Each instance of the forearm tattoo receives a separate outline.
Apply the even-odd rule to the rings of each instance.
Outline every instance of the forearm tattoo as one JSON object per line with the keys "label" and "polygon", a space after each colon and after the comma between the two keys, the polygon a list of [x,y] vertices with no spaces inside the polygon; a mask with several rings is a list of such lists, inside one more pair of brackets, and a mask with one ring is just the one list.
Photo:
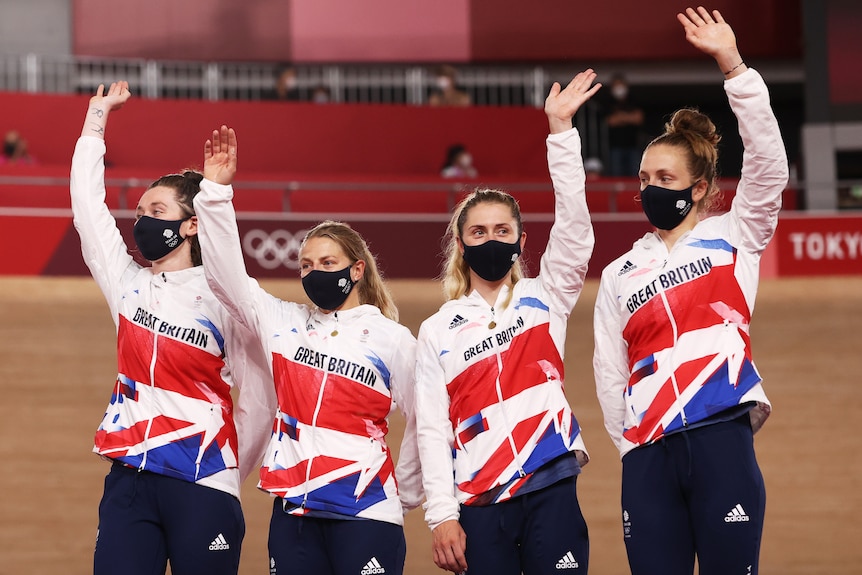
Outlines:
{"label": "forearm tattoo", "polygon": [[[103,122],[95,121],[90,121],[89,124],[91,127],[90,129],[97,134],[104,136],[105,128]],[[90,108],[90,114],[101,120],[103,120],[105,116],[105,110],[97,107]]]}

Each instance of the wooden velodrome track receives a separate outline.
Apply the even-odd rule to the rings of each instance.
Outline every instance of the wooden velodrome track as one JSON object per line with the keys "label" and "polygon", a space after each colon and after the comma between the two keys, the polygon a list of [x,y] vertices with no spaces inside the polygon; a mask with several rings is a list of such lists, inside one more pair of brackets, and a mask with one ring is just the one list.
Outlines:
{"label": "wooden velodrome track", "polygon": [[[90,452],[93,434],[105,408],[115,374],[115,338],[107,307],[91,278],[6,278],[0,278],[0,454],[3,472],[0,476],[0,574],[82,574],[90,572],[98,503],[108,466]],[[862,364],[862,277],[849,278],[769,280],[762,282],[752,329],[755,357],[774,407],[773,415],[756,438],[757,454],[767,482],[767,517],[761,561],[761,574],[841,574],[862,572],[862,495],[859,423],[862,418],[862,394],[859,387]],[[619,459],[603,428],[592,379],[592,308],[598,283],[590,281],[570,321],[566,357],[568,394],[583,428],[592,459],[579,483],[579,494],[591,535],[591,571],[592,575],[627,573],[619,514]],[[271,500],[248,482],[244,485],[243,500],[247,526],[241,574],[267,574],[266,539]],[[436,282],[392,281],[404,324],[413,330],[439,306],[441,296]],[[441,573],[430,560],[430,536],[419,509],[407,515],[408,558],[405,572],[410,575]],[[263,281],[265,287],[281,298],[304,298],[298,281]],[[393,436],[401,434],[401,421],[395,420]],[[134,562],[134,542],[129,543],[129,559]]]}

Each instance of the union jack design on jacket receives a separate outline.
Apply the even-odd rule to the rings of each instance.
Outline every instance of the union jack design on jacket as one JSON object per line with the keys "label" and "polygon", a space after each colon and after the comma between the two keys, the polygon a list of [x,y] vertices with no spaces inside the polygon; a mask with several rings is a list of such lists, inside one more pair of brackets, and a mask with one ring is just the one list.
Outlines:
{"label": "union jack design on jacket", "polygon": [[[209,280],[217,296],[238,320],[255,332],[271,361],[277,401],[270,440],[260,472],[259,488],[284,499],[284,510],[295,515],[320,514],[373,519],[403,525],[403,512],[419,505],[422,498],[421,479],[415,429],[413,375],[416,341],[407,328],[385,317],[376,306],[365,305],[326,314],[310,306],[281,300],[270,295],[246,274],[232,202],[233,189],[204,179],[201,192],[195,199],[201,244]],[[396,405],[406,416],[407,423],[396,469],[385,437],[388,432],[388,417]]]}
{"label": "union jack design on jacket", "polygon": [[[104,166],[105,143],[99,138],[83,137],[78,141],[72,163],[71,192],[75,226],[81,238],[84,260],[106,298],[117,329],[118,374],[112,397],[95,437],[94,452],[133,467],[218,489],[239,497],[241,480],[254,468],[265,445],[267,428],[258,424],[265,401],[255,394],[266,394],[268,374],[263,354],[253,345],[252,334],[233,321],[209,289],[201,266],[156,275],[133,261],[105,203]],[[233,385],[244,381],[236,412],[230,393]]]}
{"label": "union jack design on jacket", "polygon": [[568,317],[580,294],[595,240],[585,198],[585,180],[577,129],[547,137],[549,167],[555,190],[555,219],[537,277],[519,280],[511,291],[505,286],[492,307],[476,292],[447,302],[420,327],[417,363],[417,418],[425,495],[426,520],[432,529],[442,522],[459,517],[459,503],[478,506],[514,498],[533,473],[552,460],[575,450],[586,451],[579,426],[564,393],[564,344]]}
{"label": "union jack design on jacket", "polygon": [[785,150],[764,81],[752,68],[724,85],[737,120],[745,150],[741,179],[729,213],[706,218],[677,240],[669,252],[657,233],[648,233],[628,252],[604,268],[595,310],[595,335],[594,374],[607,429],[621,454],[697,423],[727,409],[750,402],[768,403],[751,355],[749,327],[757,289],[760,259],[776,228],[781,196],[789,178]]}

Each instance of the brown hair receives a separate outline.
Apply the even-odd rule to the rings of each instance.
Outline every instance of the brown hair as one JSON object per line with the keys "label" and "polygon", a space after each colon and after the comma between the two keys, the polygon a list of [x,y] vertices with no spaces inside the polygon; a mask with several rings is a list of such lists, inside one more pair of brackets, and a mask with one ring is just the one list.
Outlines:
{"label": "brown hair", "polygon": [[358,292],[360,304],[370,304],[378,307],[384,316],[394,321],[398,321],[398,310],[376,264],[376,260],[370,251],[364,239],[351,227],[346,223],[328,220],[318,224],[307,233],[302,241],[301,248],[311,238],[319,237],[328,238],[339,245],[352,263],[362,259],[365,263],[365,272],[356,285]]}
{"label": "brown hair", "polygon": [[[186,217],[191,217],[195,215],[193,200],[200,190],[200,184],[203,178],[203,173],[191,170],[187,170],[180,174],[171,174],[163,176],[148,186],[147,190],[160,186],[173,189],[177,201]],[[195,235],[185,238],[190,243],[192,264],[196,266],[202,265],[201,249],[198,237]]]}
{"label": "brown hair", "polygon": [[[446,260],[442,278],[444,294],[447,300],[457,299],[471,290],[469,268],[458,246],[458,240],[462,238],[463,230],[469,210],[481,203],[497,203],[508,207],[517,224],[517,234],[519,239],[523,231],[521,214],[519,206],[514,197],[504,191],[489,189],[477,189],[456,205],[444,238],[444,252]],[[511,277],[513,285],[524,276],[520,258],[514,264],[511,271]]]}
{"label": "brown hair", "polygon": [[717,181],[718,144],[721,139],[714,124],[709,117],[695,109],[685,107],[675,112],[665,127],[665,132],[648,144],[647,149],[656,145],[667,145],[678,149],[685,155],[687,168],[694,181],[702,180],[707,182],[707,193],[698,203],[698,212],[705,214],[718,208],[722,202],[722,193]]}

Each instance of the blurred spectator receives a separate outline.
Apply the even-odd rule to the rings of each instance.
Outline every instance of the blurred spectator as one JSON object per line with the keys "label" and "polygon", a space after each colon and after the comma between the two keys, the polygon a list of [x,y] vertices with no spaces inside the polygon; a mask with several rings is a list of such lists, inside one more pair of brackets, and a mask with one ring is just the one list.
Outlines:
{"label": "blurred spectator", "polygon": [[588,181],[593,181],[601,178],[603,171],[603,164],[600,158],[594,157],[589,157],[584,160],[584,167],[586,179]]}
{"label": "blurred spectator", "polygon": [[296,69],[292,67],[287,67],[282,69],[276,81],[275,90],[275,99],[287,101],[297,101],[301,99],[298,87],[298,82]]}
{"label": "blurred spectator", "polygon": [[311,98],[312,102],[319,104],[325,104],[331,102],[331,94],[330,90],[327,86],[319,85],[313,90]]}
{"label": "blurred spectator", "polygon": [[0,157],[0,164],[32,164],[36,163],[34,158],[29,154],[27,142],[16,130],[10,130],[5,133],[4,142],[3,153]]}
{"label": "blurred spectator", "polygon": [[465,107],[471,105],[471,99],[468,93],[457,87],[456,80],[456,72],[454,68],[445,64],[435,69],[435,81],[436,85],[429,96],[428,104],[432,106],[448,106]]}
{"label": "blurred spectator", "polygon": [[441,176],[445,178],[475,178],[479,175],[473,164],[472,156],[465,146],[461,144],[454,144],[448,148],[445,162],[441,170]]}
{"label": "blurred spectator", "polygon": [[624,76],[618,74],[612,78],[610,85],[610,92],[612,99],[606,118],[606,123],[608,128],[609,160],[609,166],[608,175],[620,177],[633,177],[638,173],[641,153],[641,132],[644,121],[644,114],[642,109],[630,101],[630,93],[629,86]]}

